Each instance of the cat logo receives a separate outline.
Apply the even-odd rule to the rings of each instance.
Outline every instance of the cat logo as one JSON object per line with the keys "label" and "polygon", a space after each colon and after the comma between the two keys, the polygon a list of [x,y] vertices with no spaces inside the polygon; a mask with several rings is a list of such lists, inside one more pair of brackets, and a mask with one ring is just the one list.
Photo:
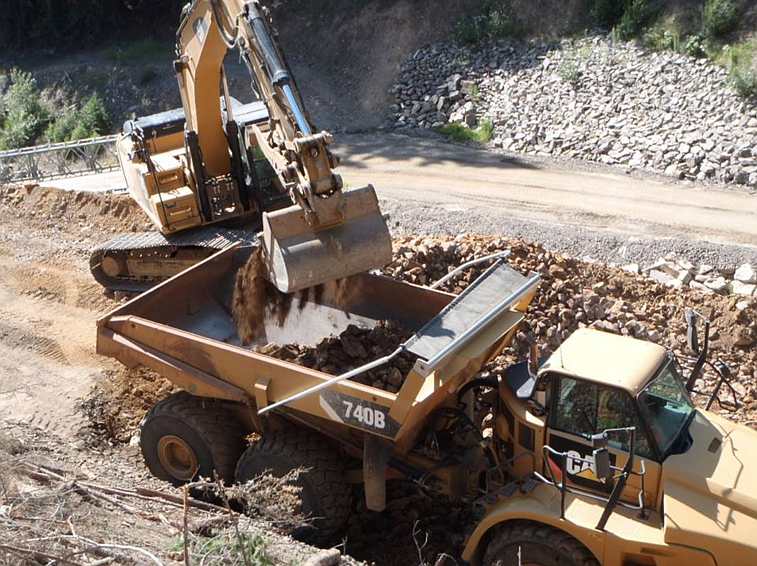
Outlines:
{"label": "cat logo", "polygon": [[[566,454],[565,470],[570,482],[583,487],[610,493],[614,484],[612,480],[603,482],[597,477],[593,455],[593,449],[590,445],[557,435],[551,435],[549,444],[555,450]],[[549,463],[552,473],[557,478],[561,478],[562,459],[550,454]],[[610,453],[610,463],[614,466],[616,462],[615,454]]]}
{"label": "cat logo", "polygon": [[590,455],[583,456],[575,450],[569,450],[567,453],[568,456],[566,466],[566,470],[569,475],[581,477],[591,481],[600,481],[597,477],[593,455],[589,454]]}

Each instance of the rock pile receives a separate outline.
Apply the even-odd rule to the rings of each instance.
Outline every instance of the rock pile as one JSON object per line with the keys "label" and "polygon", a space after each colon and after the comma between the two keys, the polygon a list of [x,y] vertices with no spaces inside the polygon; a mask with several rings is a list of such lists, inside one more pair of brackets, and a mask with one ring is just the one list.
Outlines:
{"label": "rock pile", "polygon": [[[338,336],[329,336],[318,342],[314,348],[295,344],[280,346],[270,343],[265,346],[256,348],[258,352],[334,375],[338,375],[390,354],[403,342],[409,338],[412,334],[400,326],[396,321],[380,321],[371,329],[361,328],[355,325],[350,325]],[[390,363],[357,376],[352,380],[394,393],[398,391],[415,362],[415,357],[407,352],[395,357]]]}
{"label": "rock pile", "polygon": [[485,119],[494,122],[493,146],[527,154],[561,156],[662,172],[678,179],[709,179],[757,187],[757,107],[740,99],[728,84],[726,70],[712,63],[672,52],[648,53],[633,44],[598,36],[576,41],[567,40],[557,43],[519,44],[506,41],[494,42],[474,50],[450,45],[434,45],[414,53],[404,65],[396,84],[389,91],[395,95],[393,124],[397,127],[435,128],[451,121],[473,126]]}
{"label": "rock pile", "polygon": [[[587,326],[659,343],[686,354],[686,337],[685,310],[692,308],[712,320],[711,353],[734,369],[735,385],[744,409],[731,418],[757,426],[757,298],[738,295],[728,296],[700,291],[687,286],[665,285],[646,275],[639,275],[598,263],[588,263],[569,256],[549,252],[539,245],[505,238],[462,236],[458,237],[407,237],[396,239],[394,261],[386,269],[386,274],[415,283],[434,282],[454,267],[471,259],[506,249],[512,250],[507,262],[522,273],[537,272],[544,278],[524,320],[546,354],[555,350],[575,329]],[[528,349],[523,336],[519,336],[501,359],[486,370],[495,373],[516,359],[524,359]],[[481,263],[457,279],[450,280],[441,287],[445,290],[459,292],[489,266]],[[713,386],[714,375],[707,375],[708,385]],[[739,275],[746,275],[746,268]]]}
{"label": "rock pile", "polygon": [[[669,287],[678,288],[687,286],[707,294],[717,293],[723,295],[757,296],[757,274],[751,264],[744,264],[737,268],[717,269],[705,264],[695,265],[689,261],[659,258],[657,262],[647,268],[644,272],[657,282]],[[639,273],[639,264],[629,264],[623,268],[633,273]]]}

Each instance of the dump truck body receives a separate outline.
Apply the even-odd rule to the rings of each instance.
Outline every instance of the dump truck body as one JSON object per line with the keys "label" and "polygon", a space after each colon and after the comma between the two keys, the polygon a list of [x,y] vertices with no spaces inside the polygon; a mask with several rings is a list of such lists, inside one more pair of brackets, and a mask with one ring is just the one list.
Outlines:
{"label": "dump truck body", "polygon": [[[444,465],[412,449],[433,412],[445,406],[458,406],[457,392],[494,356],[498,355],[514,334],[536,289],[538,277],[526,279],[500,263],[502,281],[492,279],[486,292],[498,289],[476,305],[489,319],[469,335],[448,331],[454,325],[470,326],[467,319],[457,320],[454,295],[370,274],[357,275],[314,291],[309,300],[300,295],[293,298],[285,318],[274,312],[263,321],[260,343],[313,345],[318,339],[342,332],[350,323],[371,328],[379,320],[395,320],[410,332],[426,329],[428,334],[419,336],[407,349],[426,348],[426,358],[420,357],[396,394],[347,379],[317,393],[294,401],[262,418],[256,413],[270,405],[325,382],[334,376],[256,352],[242,345],[232,314],[232,299],[237,273],[257,250],[253,247],[230,247],[158,286],[103,317],[98,323],[97,353],[116,358],[129,367],[141,365],[154,370],[193,395],[226,401],[251,430],[263,431],[293,426],[314,428],[338,440],[353,457],[365,458],[364,436],[369,435],[390,443],[394,469],[421,476],[432,468],[446,493],[455,492],[455,465]],[[513,300],[503,306],[503,299],[511,296]],[[434,362],[434,352],[443,354]],[[509,288],[499,284],[507,279]]]}

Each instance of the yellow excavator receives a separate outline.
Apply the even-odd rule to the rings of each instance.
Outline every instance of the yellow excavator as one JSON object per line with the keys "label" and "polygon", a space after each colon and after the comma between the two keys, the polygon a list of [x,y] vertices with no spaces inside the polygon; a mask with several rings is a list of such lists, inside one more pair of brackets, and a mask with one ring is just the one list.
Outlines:
{"label": "yellow excavator", "polygon": [[[161,231],[126,234],[93,251],[90,264],[94,277],[109,290],[141,291],[236,242],[261,244],[268,277],[281,292],[289,293],[387,264],[391,257],[391,240],[372,185],[345,191],[340,174],[335,172],[339,159],[330,149],[331,135],[312,126],[291,72],[277,42],[267,9],[257,0],[194,0],[184,8],[177,36],[177,58],[174,62],[183,108],[126,122],[117,149],[129,193]],[[223,60],[231,49],[237,50],[250,74],[257,100],[243,105],[230,96]]]}

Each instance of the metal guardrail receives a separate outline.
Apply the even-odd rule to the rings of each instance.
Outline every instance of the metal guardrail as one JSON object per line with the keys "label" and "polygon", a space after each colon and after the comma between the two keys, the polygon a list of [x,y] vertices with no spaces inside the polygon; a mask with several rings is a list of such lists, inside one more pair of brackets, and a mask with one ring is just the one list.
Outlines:
{"label": "metal guardrail", "polygon": [[119,136],[113,135],[67,142],[37,146],[0,152],[0,183],[46,180],[67,177],[95,174],[119,169],[116,146]]}

